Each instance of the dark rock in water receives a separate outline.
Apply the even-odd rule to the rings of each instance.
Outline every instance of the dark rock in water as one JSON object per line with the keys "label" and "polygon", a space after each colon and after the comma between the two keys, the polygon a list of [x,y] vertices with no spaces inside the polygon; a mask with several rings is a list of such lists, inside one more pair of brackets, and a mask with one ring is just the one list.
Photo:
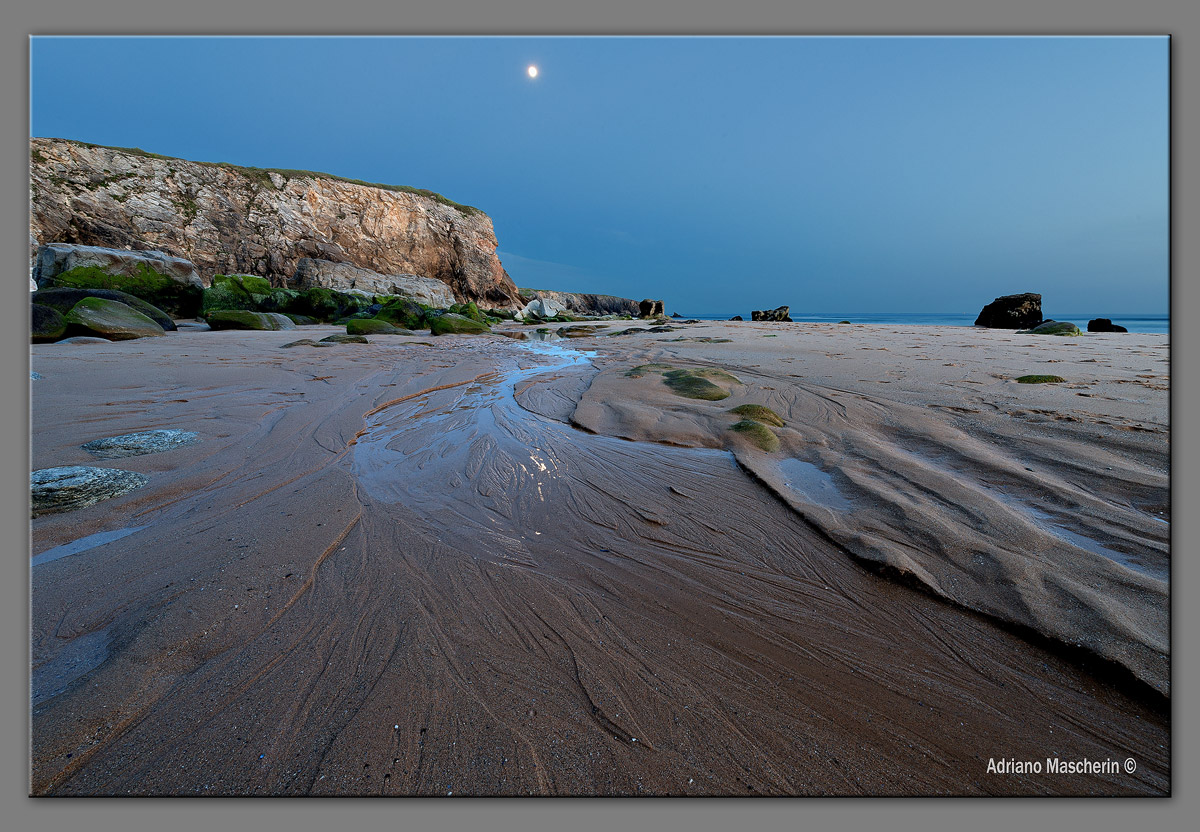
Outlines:
{"label": "dark rock in water", "polygon": [[198,441],[198,433],[174,429],[162,429],[134,433],[94,440],[80,446],[100,459],[120,458],[160,452],[190,445]]}
{"label": "dark rock in water", "polygon": [[1068,322],[1059,322],[1052,320],[1048,320],[1031,329],[1019,330],[1017,334],[1030,334],[1064,336],[1081,336],[1082,332],[1075,324]]}
{"label": "dark rock in water", "polygon": [[843,325],[847,324],[851,324],[851,321],[847,320],[843,320],[838,322],[838,324],[843,324]]}
{"label": "dark rock in water", "polygon": [[84,289],[64,287],[58,287],[40,290],[31,295],[31,302],[51,307],[64,314],[85,297],[96,297],[123,303],[155,321],[166,331],[175,331],[177,326],[171,317],[161,309],[135,296],[123,291],[106,289]]}
{"label": "dark rock in water", "polygon": [[362,335],[342,334],[334,334],[321,339],[321,343],[332,344],[368,344],[370,343],[366,337]]}
{"label": "dark rock in water", "polygon": [[56,341],[66,335],[67,323],[58,310],[34,302],[31,306],[31,342],[36,343],[44,343]]}
{"label": "dark rock in water", "polygon": [[1102,318],[1089,320],[1087,327],[1087,332],[1107,332],[1126,333],[1129,331],[1125,327],[1113,324],[1110,319]]}
{"label": "dark rock in water", "polygon": [[129,340],[144,337],[165,335],[164,329],[151,319],[123,303],[96,297],[87,297],[79,301],[64,317],[68,327],[68,334],[76,334],[98,336],[110,340]]}
{"label": "dark rock in water", "polygon": [[210,327],[215,330],[233,329],[271,331],[284,330],[294,330],[296,326],[288,317],[279,313],[265,313],[236,310],[220,310],[208,314],[207,321]]}
{"label": "dark rock in water", "polygon": [[402,330],[385,321],[372,318],[352,319],[346,322],[347,335],[392,334],[412,334],[410,330]]}
{"label": "dark rock in water", "polygon": [[567,326],[561,327],[557,330],[557,335],[564,338],[578,338],[594,336],[600,334],[600,330],[607,328],[604,326]]}
{"label": "dark rock in water", "polygon": [[455,313],[447,313],[430,320],[430,327],[432,335],[459,334],[480,334],[490,332],[490,328],[485,324]]}
{"label": "dark rock in water", "polygon": [[30,478],[32,506],[34,513],[71,510],[87,506],[128,492],[146,485],[149,478],[141,474],[122,470],[80,466],[66,466],[39,470],[31,473]]}
{"label": "dark rock in water", "polygon": [[743,321],[744,319],[743,317],[739,315],[735,315],[728,320],[733,321]]}
{"label": "dark rock in water", "polygon": [[192,262],[157,251],[138,251],[68,244],[50,244],[39,248],[34,278],[39,288],[60,287],[120,290],[138,297],[171,314],[188,318],[199,311],[204,286]]}
{"label": "dark rock in water", "polygon": [[790,306],[781,306],[771,310],[758,310],[752,311],[752,321],[792,322],[792,320],[789,315]]}
{"label": "dark rock in water", "polygon": [[651,318],[665,315],[664,300],[643,299],[639,304],[639,315],[643,318]]}
{"label": "dark rock in water", "polygon": [[681,318],[682,316],[678,313],[672,313],[669,317],[676,318]]}
{"label": "dark rock in water", "polygon": [[975,321],[975,325],[991,328],[1018,329],[1026,329],[1037,326],[1042,320],[1041,295],[1036,293],[1023,293],[999,297],[984,307]]}

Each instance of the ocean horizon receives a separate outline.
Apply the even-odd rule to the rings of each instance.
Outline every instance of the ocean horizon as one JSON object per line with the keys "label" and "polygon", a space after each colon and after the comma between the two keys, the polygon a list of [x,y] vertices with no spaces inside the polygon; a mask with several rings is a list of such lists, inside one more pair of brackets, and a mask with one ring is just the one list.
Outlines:
{"label": "ocean horizon", "polygon": [[[889,325],[973,326],[979,313],[817,313],[799,314],[791,312],[792,321],[803,322],[836,323],[845,320],[860,324]],[[1115,324],[1126,327],[1130,333],[1149,334],[1169,334],[1169,314],[1139,314],[1123,316],[1110,313],[1086,314],[1064,314],[1047,315],[1047,319],[1074,323],[1082,330],[1086,331],[1088,321],[1098,318],[1109,318]],[[704,313],[686,313],[679,311],[680,316],[704,320],[727,320],[737,313],[749,320],[750,312]]]}

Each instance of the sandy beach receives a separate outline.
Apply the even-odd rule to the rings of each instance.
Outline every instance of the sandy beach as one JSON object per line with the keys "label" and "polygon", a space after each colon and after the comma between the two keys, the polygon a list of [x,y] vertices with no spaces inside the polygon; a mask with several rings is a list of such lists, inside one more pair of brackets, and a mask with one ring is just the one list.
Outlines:
{"label": "sandy beach", "polygon": [[[32,793],[55,795],[1163,795],[1170,791],[1168,336],[1105,333],[1066,338],[963,327],[703,322],[648,333],[646,322],[608,321],[592,336],[546,342],[485,336],[371,336],[369,345],[283,346],[345,330],[331,325],[276,332],[186,330],[127,342],[32,345],[32,468],[98,464],[148,475],[148,485],[88,507],[32,519]],[[95,439],[163,427],[199,433],[196,445],[101,462],[79,446]],[[1136,760],[1136,770],[1073,776],[988,773],[989,760]],[[735,431],[740,405],[769,407],[782,423]],[[679,370],[701,390],[720,389],[711,399],[679,395]],[[1060,376],[1062,383],[1018,384],[1033,373]]]}

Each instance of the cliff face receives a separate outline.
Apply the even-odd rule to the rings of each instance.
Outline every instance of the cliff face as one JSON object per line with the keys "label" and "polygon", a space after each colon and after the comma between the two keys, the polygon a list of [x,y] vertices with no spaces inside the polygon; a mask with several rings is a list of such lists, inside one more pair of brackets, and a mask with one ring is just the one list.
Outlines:
{"label": "cliff face", "polygon": [[540,298],[551,301],[558,306],[575,313],[586,315],[625,315],[638,316],[640,312],[639,301],[615,296],[586,293],[575,293],[523,288],[518,290],[525,301]]}
{"label": "cliff face", "polygon": [[483,306],[515,309],[521,306],[517,291],[496,255],[497,243],[490,218],[475,209],[457,205],[429,192],[411,192],[351,182],[308,172],[265,170],[194,162],[55,139],[31,139],[31,234],[39,245],[58,242],[164,252],[194,262],[206,284],[214,274],[253,274],[282,287],[291,279],[301,257],[349,264],[383,274],[414,274],[443,281],[461,302],[474,301]]}

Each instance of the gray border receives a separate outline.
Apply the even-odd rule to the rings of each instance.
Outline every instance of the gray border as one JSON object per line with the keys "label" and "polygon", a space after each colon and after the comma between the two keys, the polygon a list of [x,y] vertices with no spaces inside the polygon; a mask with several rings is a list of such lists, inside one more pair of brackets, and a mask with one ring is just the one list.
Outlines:
{"label": "gray border", "polygon": [[[801,6],[781,0],[620,0],[562,8],[551,0],[445,0],[441,4],[410,7],[379,0],[215,0],[167,9],[152,0],[101,3],[82,0],[23,0],[4,12],[0,78],[5,104],[0,231],[8,276],[0,287],[0,361],[10,392],[28,370],[24,298],[27,240],[28,34],[174,33],[317,34],[384,32],[400,34],[938,34],[1164,34],[1173,34],[1173,230],[1187,205],[1184,184],[1195,184],[1184,157],[1185,136],[1196,136],[1196,112],[1180,92],[1196,73],[1196,59],[1186,52],[1198,13],[1183,0],[1010,0],[967,8],[953,0],[846,0]],[[662,829],[795,828],[810,824],[822,828],[1001,829],[1054,827],[1065,829],[1127,828],[1148,822],[1156,828],[1184,828],[1187,806],[1196,721],[1181,703],[1195,699],[1195,651],[1176,637],[1174,655],[1173,799],[1167,800],[743,800],[474,800],[443,804],[427,800],[361,801],[28,800],[27,575],[21,553],[27,546],[28,397],[10,394],[0,398],[0,415],[9,437],[0,447],[4,463],[0,506],[6,538],[2,611],[7,670],[0,685],[5,717],[0,723],[4,825],[18,829],[60,829],[85,824],[90,829],[206,829],[230,822],[262,829],[324,829],[349,823],[355,828],[490,829],[653,827]],[[1180,603],[1193,579],[1183,542],[1191,532],[1185,507],[1176,504],[1174,552],[1181,553],[1173,572],[1175,636],[1195,631],[1196,608]],[[1173,234],[1172,314],[1178,323],[1200,304],[1200,288],[1187,278],[1186,234]],[[1172,496],[1192,495],[1195,454],[1197,446],[1176,430]],[[1195,386],[1180,359],[1173,382],[1173,417],[1200,411]],[[1172,333],[1175,351],[1190,340],[1190,333],[1177,325]]]}

